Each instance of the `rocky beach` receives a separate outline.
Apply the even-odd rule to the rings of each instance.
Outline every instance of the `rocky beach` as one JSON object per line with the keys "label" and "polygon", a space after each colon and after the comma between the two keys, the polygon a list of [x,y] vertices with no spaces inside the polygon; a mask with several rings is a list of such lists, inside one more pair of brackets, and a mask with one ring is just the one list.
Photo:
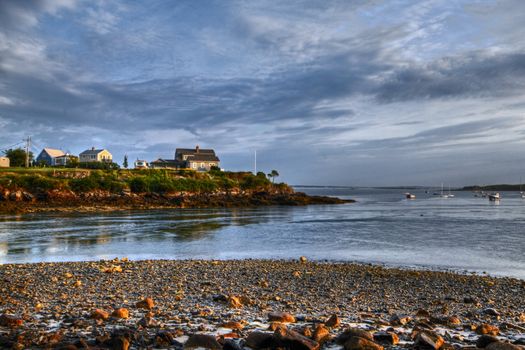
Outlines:
{"label": "rocky beach", "polygon": [[166,260],[129,261],[125,258],[96,262],[13,264],[0,265],[0,347],[18,349],[186,349],[199,348],[235,350],[272,348],[310,350],[324,349],[379,350],[386,348],[437,349],[455,349],[520,350],[525,342],[525,281],[512,278],[500,278],[444,272],[398,269],[348,263],[311,262],[303,258],[295,260],[234,260],[230,261]]}

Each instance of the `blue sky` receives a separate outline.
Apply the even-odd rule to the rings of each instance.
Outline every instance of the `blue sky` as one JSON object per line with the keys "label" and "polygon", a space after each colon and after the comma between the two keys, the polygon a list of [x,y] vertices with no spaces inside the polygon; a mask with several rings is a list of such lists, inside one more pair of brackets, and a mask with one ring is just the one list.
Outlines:
{"label": "blue sky", "polygon": [[194,1],[0,0],[0,147],[12,145],[30,134],[38,147],[60,148],[76,153],[92,146],[108,148],[119,163],[126,153],[130,159],[172,158],[175,147],[213,147],[218,153],[224,168],[232,170],[252,169],[253,152],[257,150],[260,170],[278,169],[282,180],[295,184],[368,185],[424,185],[517,182],[525,173],[524,141],[525,129],[525,4],[522,0],[494,1]]}

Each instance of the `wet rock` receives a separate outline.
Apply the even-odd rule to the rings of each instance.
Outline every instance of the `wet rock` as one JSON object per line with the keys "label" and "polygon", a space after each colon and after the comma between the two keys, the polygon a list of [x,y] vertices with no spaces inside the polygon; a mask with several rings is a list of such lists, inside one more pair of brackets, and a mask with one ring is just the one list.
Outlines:
{"label": "wet rock", "polygon": [[348,341],[344,343],[344,349],[347,350],[383,350],[383,346],[380,345],[368,339],[363,338],[359,337],[353,337],[348,340]]}
{"label": "wet rock", "polygon": [[445,324],[447,324],[449,326],[460,326],[462,323],[460,319],[458,317],[454,316],[450,316],[450,317],[445,318]]}
{"label": "wet rock", "polygon": [[237,296],[236,296],[233,295],[228,297],[228,303],[230,307],[235,308],[241,308],[243,307],[243,303],[242,303],[240,298]]}
{"label": "wet rock", "polygon": [[285,323],[295,323],[296,321],[295,317],[288,313],[284,312],[272,312],[268,314],[268,320],[271,321]]}
{"label": "wet rock", "polygon": [[465,296],[463,300],[464,303],[467,304],[476,304],[478,303],[477,299],[471,296]]}
{"label": "wet rock", "polygon": [[125,308],[119,308],[115,310],[114,310],[112,314],[112,316],[116,318],[125,319],[129,318],[129,311]]}
{"label": "wet rock", "polygon": [[325,322],[325,326],[331,328],[337,328],[340,326],[341,322],[341,321],[337,315],[335,314],[334,314]]}
{"label": "wet rock", "polygon": [[442,347],[444,343],[444,339],[439,335],[433,332],[425,330],[426,331],[421,331],[417,333],[414,344],[417,349],[426,349],[437,350]]}
{"label": "wet rock", "polygon": [[276,330],[277,328],[283,326],[281,327],[286,327],[286,325],[282,323],[278,322],[270,322],[270,324],[268,328],[268,330],[272,331],[272,332]]}
{"label": "wet rock", "polygon": [[504,342],[498,341],[489,344],[484,348],[487,350],[523,350],[523,347],[516,345]]}
{"label": "wet rock", "polygon": [[223,346],[223,350],[241,350],[243,349],[239,342],[239,341],[232,339],[228,339],[224,341]]}
{"label": "wet rock", "polygon": [[246,339],[246,345],[253,349],[258,349],[275,348],[277,343],[274,337],[273,333],[269,333],[257,331],[252,331]]}
{"label": "wet rock", "polygon": [[358,337],[372,341],[374,341],[374,339],[371,333],[365,330],[357,328],[348,328],[336,338],[336,342],[341,345],[345,344],[350,338],[354,337]]}
{"label": "wet rock", "polygon": [[24,322],[21,318],[15,316],[13,315],[4,314],[0,315],[0,326],[13,328],[16,327],[22,326]]}
{"label": "wet rock", "polygon": [[380,344],[387,345],[395,345],[399,343],[399,337],[393,332],[377,332],[373,334],[373,337],[376,342]]}
{"label": "wet rock", "polygon": [[184,349],[204,348],[218,350],[222,349],[221,345],[214,336],[206,334],[192,334],[184,345]]}
{"label": "wet rock", "polygon": [[279,347],[283,347],[287,349],[294,350],[318,350],[320,346],[318,342],[304,336],[292,330],[283,327],[279,327],[274,333],[274,337],[279,345]]}
{"label": "wet rock", "polygon": [[96,320],[106,320],[110,317],[109,313],[101,309],[96,309],[96,310],[92,312],[91,317],[92,318]]}
{"label": "wet rock", "polygon": [[136,303],[136,307],[148,310],[152,310],[155,305],[153,299],[148,297]]}
{"label": "wet rock", "polygon": [[484,335],[486,334],[496,336],[499,334],[499,330],[498,327],[487,324],[482,324],[478,326],[477,326],[475,332],[480,335]]}
{"label": "wet rock", "polygon": [[489,335],[481,335],[476,342],[476,347],[480,348],[484,348],[488,345],[493,342],[499,341],[499,339],[497,337]]}
{"label": "wet rock", "polygon": [[107,345],[113,350],[128,350],[130,346],[130,342],[125,336],[119,335],[114,335],[116,336],[112,336],[110,340],[105,343]]}

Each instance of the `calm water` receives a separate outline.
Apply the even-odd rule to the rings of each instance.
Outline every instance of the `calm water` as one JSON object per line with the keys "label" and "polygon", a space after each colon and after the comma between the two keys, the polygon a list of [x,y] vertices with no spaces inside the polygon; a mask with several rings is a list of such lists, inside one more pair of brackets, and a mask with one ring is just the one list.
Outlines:
{"label": "calm water", "polygon": [[94,260],[126,256],[132,259],[178,259],[193,258],[220,259],[253,258],[296,258],[304,254],[309,258],[379,263],[397,266],[413,266],[440,269],[466,270],[525,278],[525,202],[515,193],[504,193],[500,205],[491,204],[486,198],[474,198],[470,192],[456,192],[456,199],[442,199],[428,195],[421,191],[412,191],[418,196],[415,201],[404,200],[402,190],[356,189],[305,189],[309,193],[335,195],[359,200],[354,204],[299,207],[269,207],[246,209],[167,210],[92,214],[41,214],[0,217],[0,263],[15,262]]}

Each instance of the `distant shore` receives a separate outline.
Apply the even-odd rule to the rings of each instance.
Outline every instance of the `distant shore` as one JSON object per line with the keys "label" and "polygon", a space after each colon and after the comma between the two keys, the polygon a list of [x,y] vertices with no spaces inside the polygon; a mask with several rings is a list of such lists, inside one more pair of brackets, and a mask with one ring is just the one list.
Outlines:
{"label": "distant shore", "polygon": [[383,348],[444,349],[485,347],[489,350],[520,350],[519,344],[525,344],[525,280],[428,271],[417,271],[347,263],[315,263],[302,259],[294,261],[270,260],[206,261],[131,261],[115,259],[111,261],[65,263],[0,264],[2,283],[0,290],[0,348],[53,348],[72,349],[95,348],[130,349],[149,348],[174,349],[202,347],[228,350],[275,348],[314,350],[322,348],[334,348],[379,350]]}

